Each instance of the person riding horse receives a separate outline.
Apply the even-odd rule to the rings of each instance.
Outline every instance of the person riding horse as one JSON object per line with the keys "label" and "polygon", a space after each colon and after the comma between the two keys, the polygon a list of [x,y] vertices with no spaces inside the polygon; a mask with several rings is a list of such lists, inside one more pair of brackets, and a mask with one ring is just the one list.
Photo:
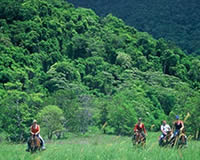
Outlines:
{"label": "person riding horse", "polygon": [[174,144],[175,145],[177,144],[183,146],[183,145],[187,146],[187,137],[184,133],[184,122],[180,120],[178,115],[176,115],[176,121],[173,123],[174,125],[175,130],[173,134]]}
{"label": "person riding horse", "polygon": [[[31,136],[36,136],[40,139],[43,151],[45,148],[45,143],[43,139],[40,135],[40,127],[37,123],[37,120],[33,120],[33,123],[31,127],[30,126],[30,130]],[[27,145],[28,143],[28,149],[27,147],[26,151],[30,151],[30,142],[29,144],[30,139],[29,138]]]}
{"label": "person riding horse", "polygon": [[146,130],[144,124],[140,121],[142,121],[142,118],[139,118],[138,121],[139,122],[135,124],[134,131],[134,140],[136,138],[136,134],[138,133],[142,133],[141,134],[143,137],[145,142],[146,140],[146,133],[147,135]]}
{"label": "person riding horse", "polygon": [[159,145],[163,145],[162,144],[163,141],[171,130],[170,126],[166,123],[166,120],[163,120],[162,124],[160,128],[162,133],[159,140]]}
{"label": "person riding horse", "polygon": [[174,137],[179,136],[179,134],[183,131],[184,127],[184,125],[183,121],[180,120],[178,115],[176,115],[176,121],[174,122],[174,126],[175,130],[174,133]]}

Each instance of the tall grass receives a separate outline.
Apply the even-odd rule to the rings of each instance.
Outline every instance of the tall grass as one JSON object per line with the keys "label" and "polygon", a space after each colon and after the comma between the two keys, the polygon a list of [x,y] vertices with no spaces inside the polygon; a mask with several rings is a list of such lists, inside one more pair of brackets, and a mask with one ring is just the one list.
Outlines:
{"label": "tall grass", "polygon": [[33,154],[25,152],[26,146],[25,144],[0,144],[0,160],[132,160],[136,159],[141,160],[200,160],[200,142],[194,141],[189,141],[188,147],[183,149],[167,148],[168,147],[162,148],[158,146],[158,134],[150,133],[147,138],[147,145],[144,147],[133,147],[131,141],[130,137],[111,136],[105,135],[99,135],[88,137],[79,137],[56,141],[47,144],[47,150],[39,152]]}

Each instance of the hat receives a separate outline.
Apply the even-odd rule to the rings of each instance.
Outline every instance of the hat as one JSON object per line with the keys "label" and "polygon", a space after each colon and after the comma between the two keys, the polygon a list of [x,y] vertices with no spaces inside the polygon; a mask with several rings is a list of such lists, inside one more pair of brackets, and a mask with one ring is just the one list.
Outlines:
{"label": "hat", "polygon": [[179,118],[179,116],[177,114],[176,117],[177,121]]}
{"label": "hat", "polygon": [[37,119],[36,121],[34,118],[33,123],[37,123]]}

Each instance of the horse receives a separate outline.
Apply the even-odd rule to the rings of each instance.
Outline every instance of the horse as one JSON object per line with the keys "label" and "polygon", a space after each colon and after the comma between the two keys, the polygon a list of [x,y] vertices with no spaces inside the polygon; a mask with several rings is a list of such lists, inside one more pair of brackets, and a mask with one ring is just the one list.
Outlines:
{"label": "horse", "polygon": [[172,146],[173,142],[173,138],[172,137],[173,133],[170,129],[170,131],[167,131],[167,134],[162,140],[159,144],[161,146],[165,146],[169,145]]}
{"label": "horse", "polygon": [[181,135],[178,136],[178,139],[177,144],[179,148],[181,148],[187,145],[187,140],[186,136],[183,132],[179,134]]}
{"label": "horse", "polygon": [[144,136],[143,136],[141,132],[137,132],[133,135],[132,139],[133,145],[138,145],[141,144],[139,145],[144,146],[146,142],[146,140]]}
{"label": "horse", "polygon": [[182,131],[180,131],[180,132],[177,136],[173,138],[172,144],[172,148],[174,146],[178,146],[176,147],[181,148],[187,145],[187,139],[185,133]]}
{"label": "horse", "polygon": [[40,137],[35,136],[37,135],[32,135],[29,139],[28,143],[30,147],[30,149],[32,153],[37,151],[38,149],[40,152],[41,148],[41,142],[39,138]]}

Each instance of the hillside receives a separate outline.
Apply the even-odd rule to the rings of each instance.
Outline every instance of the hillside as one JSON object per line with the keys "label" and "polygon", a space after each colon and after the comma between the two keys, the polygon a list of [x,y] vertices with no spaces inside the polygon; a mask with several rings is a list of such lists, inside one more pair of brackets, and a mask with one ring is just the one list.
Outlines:
{"label": "hillside", "polygon": [[151,34],[156,38],[160,38],[162,37],[166,39],[174,42],[178,45],[184,50],[188,52],[189,54],[194,52],[200,55],[200,38],[199,40],[200,34],[200,21],[199,23],[200,15],[200,2],[197,0],[190,0],[192,1],[184,0],[174,0],[172,1],[166,0],[108,0],[77,0],[69,0],[69,2],[73,3],[77,6],[85,7],[94,9],[97,14],[103,16],[108,15],[106,14],[112,13],[113,15],[123,19],[126,23],[138,29],[138,30],[147,32]]}
{"label": "hillside", "polygon": [[146,125],[147,129],[157,131],[162,120],[165,119],[172,123],[176,114],[180,115],[181,119],[185,118],[186,114],[190,114],[186,122],[187,132],[194,135],[198,133],[200,116],[199,109],[200,99],[200,95],[199,91],[200,87],[200,58],[186,55],[181,49],[176,46],[167,43],[162,39],[156,40],[146,33],[140,32],[134,28],[126,25],[123,21],[111,15],[102,18],[97,16],[93,11],[89,9],[79,8],[75,9],[72,4],[68,3],[63,0],[2,0],[0,3],[0,140],[24,141],[29,134],[29,128],[34,118],[37,118],[43,129],[44,134],[50,139],[55,135],[59,138],[63,132],[85,133],[89,131],[94,131],[103,129],[106,134],[130,135],[138,117],[142,117]]}

